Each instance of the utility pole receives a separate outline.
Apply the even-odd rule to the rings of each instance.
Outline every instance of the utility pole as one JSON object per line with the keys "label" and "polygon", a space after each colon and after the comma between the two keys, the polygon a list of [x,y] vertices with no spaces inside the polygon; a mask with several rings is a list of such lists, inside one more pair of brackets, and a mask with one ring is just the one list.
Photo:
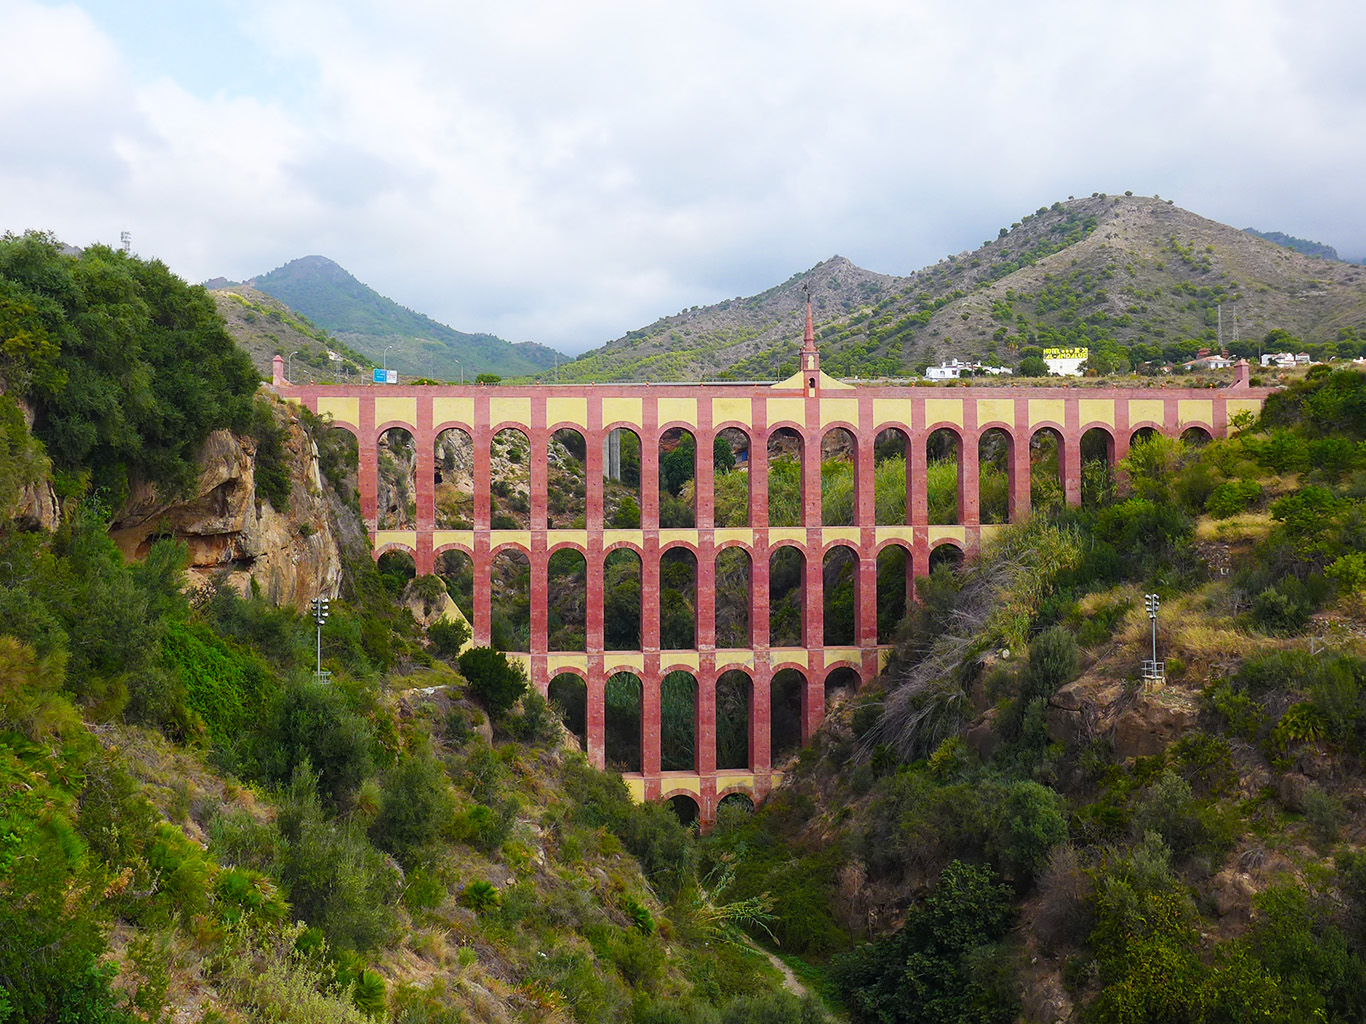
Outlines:
{"label": "utility pole", "polygon": [[329,615],[329,599],[322,597],[312,599],[311,608],[316,626],[317,646],[317,660],[316,675],[319,683],[324,682],[324,675],[321,666],[321,640],[323,625]]}

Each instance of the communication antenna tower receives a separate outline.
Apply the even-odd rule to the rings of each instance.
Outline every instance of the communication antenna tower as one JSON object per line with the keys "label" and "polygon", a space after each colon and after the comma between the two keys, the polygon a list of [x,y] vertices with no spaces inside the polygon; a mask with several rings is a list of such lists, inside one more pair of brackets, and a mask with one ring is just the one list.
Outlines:
{"label": "communication antenna tower", "polygon": [[131,249],[131,233],[124,229],[120,234],[120,239],[122,251],[126,254],[130,253]]}

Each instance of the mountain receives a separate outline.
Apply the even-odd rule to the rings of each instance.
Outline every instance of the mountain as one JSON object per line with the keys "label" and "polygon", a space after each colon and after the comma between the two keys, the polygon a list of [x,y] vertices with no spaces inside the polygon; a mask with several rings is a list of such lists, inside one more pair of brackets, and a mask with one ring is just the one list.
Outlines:
{"label": "mountain", "polygon": [[1309,256],[1339,262],[1341,258],[1334,247],[1321,243],[1295,237],[1278,231],[1266,232],[1249,227],[1242,229],[1247,233]]}
{"label": "mountain", "polygon": [[502,376],[530,376],[555,365],[557,352],[537,343],[511,343],[490,334],[460,332],[401,305],[371,289],[330,259],[314,255],[295,260],[245,283],[285,303],[379,364],[388,348],[387,365],[409,375],[458,381],[463,373],[468,380],[480,373],[493,373]]}
{"label": "mountain", "polygon": [[1082,345],[1107,353],[1112,367],[1154,359],[1191,358],[1197,349],[1220,341],[1248,340],[1280,328],[1307,344],[1366,340],[1366,271],[1353,264],[1325,262],[1186,211],[1158,197],[1096,195],[1045,206],[1000,229],[998,237],[904,277],[874,274],[837,255],[759,295],[687,310],[620,337],[560,368],[564,380],[774,379],[793,370],[801,335],[803,286],[810,283],[824,369],[841,376],[904,375],[941,358],[979,357],[1013,364],[1029,346]]}

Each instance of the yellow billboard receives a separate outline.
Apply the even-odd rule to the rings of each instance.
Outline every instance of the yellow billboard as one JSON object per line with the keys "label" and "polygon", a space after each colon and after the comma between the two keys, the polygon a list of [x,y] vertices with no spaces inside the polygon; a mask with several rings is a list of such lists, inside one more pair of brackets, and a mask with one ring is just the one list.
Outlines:
{"label": "yellow billboard", "polygon": [[1069,360],[1076,359],[1085,360],[1089,358],[1089,348],[1083,347],[1079,348],[1043,348],[1043,359],[1048,360]]}

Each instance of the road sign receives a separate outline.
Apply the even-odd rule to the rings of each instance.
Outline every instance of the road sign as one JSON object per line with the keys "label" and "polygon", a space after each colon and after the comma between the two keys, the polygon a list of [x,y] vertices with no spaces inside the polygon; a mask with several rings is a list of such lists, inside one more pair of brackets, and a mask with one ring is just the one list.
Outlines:
{"label": "road sign", "polygon": [[387,382],[387,372],[381,368],[373,368],[373,383],[382,384]]}

